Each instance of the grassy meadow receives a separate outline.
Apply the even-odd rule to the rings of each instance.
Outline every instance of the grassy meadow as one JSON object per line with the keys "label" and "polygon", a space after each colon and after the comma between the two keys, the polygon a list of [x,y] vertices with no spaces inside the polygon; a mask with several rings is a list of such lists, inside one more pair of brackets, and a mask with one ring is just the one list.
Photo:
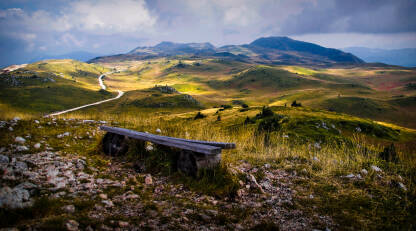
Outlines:
{"label": "grassy meadow", "polygon": [[[84,119],[103,120],[115,126],[153,133],[160,128],[163,135],[183,138],[237,143],[237,149],[223,151],[221,164],[228,171],[245,161],[257,167],[269,163],[273,169],[282,169],[301,177],[290,186],[296,191],[294,209],[299,209],[313,215],[317,212],[332,217],[340,230],[410,230],[416,228],[416,152],[415,91],[405,87],[408,83],[416,81],[416,71],[408,69],[399,70],[383,67],[365,67],[322,69],[293,66],[275,66],[257,65],[227,60],[169,59],[158,59],[147,61],[131,61],[123,63],[85,64],[68,61],[61,65],[59,61],[30,64],[26,68],[40,73],[53,72],[63,73],[62,77],[56,77],[56,82],[10,87],[3,84],[0,94],[0,118],[7,119],[19,116],[25,120],[20,132],[41,136],[58,133],[71,129],[71,133],[85,133],[90,127],[67,128],[63,119]],[[38,117],[40,113],[73,107],[110,97],[115,90],[127,91],[125,95],[117,100],[58,116],[58,127],[38,130],[30,124],[29,119]],[[51,137],[53,149],[95,157],[98,163],[105,163],[107,157],[100,154],[99,147],[103,134],[98,132],[92,142],[86,143],[68,139],[69,147]],[[213,188],[218,182],[208,177],[204,186],[193,180],[183,181],[185,185],[196,191],[219,197],[225,194],[235,194],[235,188],[223,186]],[[381,159],[378,154],[391,144],[395,145],[399,161],[391,162]],[[110,92],[99,92],[97,76],[112,69],[122,70],[106,77],[104,81]],[[156,85],[174,87],[178,92],[164,93],[154,89]],[[228,172],[218,171],[236,185],[239,180],[228,176]],[[12,142],[13,137],[4,135],[0,137],[2,143]],[[290,107],[294,100],[301,103],[302,107]],[[200,119],[194,118],[199,111],[207,117]],[[256,176],[261,179],[264,175],[260,170]],[[406,188],[399,188],[398,182],[403,183]],[[379,167],[382,171],[376,171],[373,166]]]}

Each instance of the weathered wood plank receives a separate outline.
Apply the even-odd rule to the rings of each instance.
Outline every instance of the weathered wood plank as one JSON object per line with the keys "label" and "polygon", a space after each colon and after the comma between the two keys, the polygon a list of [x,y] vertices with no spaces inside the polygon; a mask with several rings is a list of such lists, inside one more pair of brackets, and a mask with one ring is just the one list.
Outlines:
{"label": "weathered wood plank", "polygon": [[103,126],[101,126],[100,129],[109,132],[130,137],[131,138],[147,141],[157,144],[162,145],[168,146],[200,153],[203,153],[209,155],[216,155],[221,153],[221,148],[219,147],[209,145],[190,142],[172,139],[169,137],[153,135],[153,134],[144,133],[131,130],[122,128]]}
{"label": "weathered wood plank", "polygon": [[[195,140],[179,138],[166,136],[162,136],[148,133],[134,131],[144,136],[157,138],[160,137],[161,137],[169,139],[181,141],[193,143],[208,145],[222,148],[223,149],[235,149],[237,144],[233,143],[218,142],[208,141]],[[105,128],[112,128],[107,126],[102,126],[103,129],[101,130],[105,130]]]}

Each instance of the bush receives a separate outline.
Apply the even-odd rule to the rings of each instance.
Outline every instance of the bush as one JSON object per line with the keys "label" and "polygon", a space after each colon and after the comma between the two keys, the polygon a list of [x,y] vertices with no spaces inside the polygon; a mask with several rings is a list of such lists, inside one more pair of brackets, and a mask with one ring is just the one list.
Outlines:
{"label": "bush", "polygon": [[244,124],[251,124],[255,123],[255,121],[247,116],[244,122]]}
{"label": "bush", "polygon": [[194,118],[194,120],[198,119],[202,119],[206,117],[206,115],[205,115],[200,112],[198,112]]}
{"label": "bush", "polygon": [[230,109],[233,107],[230,105],[221,105],[221,106],[224,110],[226,109]]}
{"label": "bush", "polygon": [[243,107],[241,108],[246,108],[250,107],[246,104],[244,102],[241,106]]}
{"label": "bush", "polygon": [[256,116],[257,119],[269,117],[274,115],[274,112],[268,107],[264,106],[262,109],[262,111],[258,114]]}
{"label": "bush", "polygon": [[294,107],[301,107],[302,106],[300,102],[298,104],[296,101],[296,100],[292,102],[291,106]]}
{"label": "bush", "polygon": [[271,117],[264,119],[259,123],[258,127],[258,131],[261,132],[266,132],[277,131],[281,129],[281,124],[279,123],[283,116],[279,115],[277,116]]}

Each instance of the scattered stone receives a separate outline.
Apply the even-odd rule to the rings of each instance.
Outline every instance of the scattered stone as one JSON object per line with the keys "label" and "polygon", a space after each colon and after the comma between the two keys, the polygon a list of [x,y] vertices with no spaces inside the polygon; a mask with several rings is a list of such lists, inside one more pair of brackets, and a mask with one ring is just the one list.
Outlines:
{"label": "scattered stone", "polygon": [[15,164],[15,168],[19,170],[23,171],[28,169],[28,167],[26,163],[21,161],[17,161]]}
{"label": "scattered stone", "polygon": [[27,151],[29,150],[29,148],[25,146],[17,146],[16,149],[18,152]]}
{"label": "scattered stone", "polygon": [[13,209],[18,208],[22,208],[30,206],[32,203],[29,201],[30,195],[28,190],[16,187],[13,189],[7,186],[5,187],[0,188],[0,207],[8,207]]}
{"label": "scattered stone", "polygon": [[272,166],[270,164],[266,163],[264,166],[264,168],[268,169]]}
{"label": "scattered stone", "polygon": [[32,183],[28,182],[24,182],[22,183],[21,183],[14,188],[17,189],[31,189],[38,188],[38,186]]}
{"label": "scattered stone", "polygon": [[9,127],[8,129],[9,131],[13,131],[14,130],[13,127]]}
{"label": "scattered stone", "polygon": [[150,144],[146,146],[146,150],[148,151],[152,151],[154,149],[152,145]]}
{"label": "scattered stone", "polygon": [[258,188],[262,193],[265,193],[263,189],[258,183],[255,177],[251,174],[248,175],[250,181],[252,182],[254,186]]}
{"label": "scattered stone", "polygon": [[15,138],[15,142],[20,143],[22,144],[26,142],[27,141],[23,138],[19,136]]}
{"label": "scattered stone", "polygon": [[401,182],[398,183],[398,184],[400,188],[404,191],[407,191],[407,189],[405,185]]}
{"label": "scattered stone", "polygon": [[73,205],[67,205],[63,207],[62,206],[62,210],[66,212],[67,213],[74,213],[75,211],[75,206]]}
{"label": "scattered stone", "polygon": [[362,169],[361,172],[363,175],[367,175],[368,173],[369,172],[365,169]]}
{"label": "scattered stone", "polygon": [[355,178],[355,175],[353,174],[348,174],[348,175],[344,177],[346,178]]}
{"label": "scattered stone", "polygon": [[114,205],[112,201],[110,200],[103,200],[102,203],[105,204],[106,207],[113,207]]}
{"label": "scattered stone", "polygon": [[37,120],[35,120],[33,121],[37,124],[41,123]]}
{"label": "scattered stone", "polygon": [[78,231],[79,223],[77,221],[73,220],[69,220],[65,225],[68,231]]}
{"label": "scattered stone", "polygon": [[40,143],[36,143],[34,146],[35,149],[39,149],[41,146],[41,144]]}
{"label": "scattered stone", "polygon": [[71,134],[68,132],[66,132],[62,134],[58,134],[57,137],[58,138],[62,138],[66,136],[69,136]]}
{"label": "scattered stone", "polygon": [[378,167],[374,165],[372,165],[371,168],[373,171],[378,172],[382,172],[382,170]]}
{"label": "scattered stone", "polygon": [[125,221],[119,221],[118,223],[119,227],[125,228],[129,226],[129,223]]}
{"label": "scattered stone", "polygon": [[0,155],[0,163],[9,163],[9,157],[4,155]]}
{"label": "scattered stone", "polygon": [[153,180],[151,175],[149,174],[147,175],[146,175],[145,179],[145,183],[146,185],[150,185],[153,184]]}
{"label": "scattered stone", "polygon": [[99,194],[99,197],[104,200],[107,200],[108,198],[106,194]]}
{"label": "scattered stone", "polygon": [[156,131],[156,133],[161,133],[161,129],[157,128]]}
{"label": "scattered stone", "polygon": [[315,161],[319,161],[319,160],[315,155],[312,160]]}

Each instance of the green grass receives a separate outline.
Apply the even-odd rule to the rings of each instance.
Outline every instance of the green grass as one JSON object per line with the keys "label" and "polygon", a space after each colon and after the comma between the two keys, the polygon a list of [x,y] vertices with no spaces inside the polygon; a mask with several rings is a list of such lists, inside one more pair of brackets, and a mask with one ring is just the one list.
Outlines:
{"label": "green grass", "polygon": [[42,83],[37,85],[13,87],[8,87],[4,85],[0,85],[0,101],[1,103],[20,111],[39,113],[45,113],[67,109],[95,102],[112,97],[115,94],[106,94],[101,92],[80,87],[69,80],[61,79],[57,79],[56,83]]}
{"label": "green grass", "polygon": [[[416,196],[416,131],[404,127],[373,121],[374,117],[386,121],[394,121],[408,127],[412,126],[400,113],[408,112],[409,118],[414,115],[411,109],[414,96],[406,92],[403,97],[393,98],[389,92],[383,92],[363,84],[362,78],[368,78],[376,71],[363,69],[318,70],[296,67],[290,73],[282,68],[223,62],[216,60],[202,60],[199,67],[186,60],[185,68],[172,68],[177,62],[158,61],[136,64],[132,61],[130,71],[113,76],[113,83],[119,81],[119,86],[130,85],[133,90],[126,93],[121,99],[93,107],[62,115],[58,118],[106,120],[110,125],[153,133],[159,127],[163,135],[183,138],[237,143],[236,150],[223,150],[221,165],[214,169],[199,172],[196,178],[187,177],[173,171],[175,151],[157,146],[153,152],[144,152],[142,145],[133,145],[126,157],[111,159],[101,154],[101,134],[96,134],[92,139],[86,138],[76,140],[69,137],[56,139],[56,135],[68,131],[72,134],[83,137],[97,126],[86,125],[67,126],[63,120],[58,120],[58,126],[46,125],[50,119],[41,120],[41,130],[28,121],[20,121],[12,135],[4,127],[0,136],[0,144],[11,144],[16,135],[31,134],[30,146],[47,136],[51,148],[64,153],[76,153],[88,157],[88,164],[104,171],[111,161],[130,162],[138,158],[146,164],[148,173],[166,175],[171,182],[181,184],[193,193],[211,195],[220,199],[231,199],[235,196],[241,176],[230,172],[230,166],[238,165],[244,161],[259,169],[267,162],[274,168],[298,175],[290,185],[297,192],[293,194],[295,204],[289,209],[298,209],[310,216],[327,215],[333,218],[339,229],[384,230],[411,230],[415,228]],[[1,119],[13,118],[15,111],[27,109],[31,102],[46,111],[55,106],[70,106],[70,98],[64,98],[76,83],[70,80],[59,79],[56,84],[64,95],[57,90],[52,94],[58,101],[53,106],[45,100],[40,102],[34,96],[45,98],[50,88],[40,90],[37,82],[28,82],[21,90],[3,86],[0,108],[7,111],[0,114]],[[155,84],[165,84],[189,91],[203,106],[229,104],[236,100],[250,104],[249,110],[241,111],[239,106],[219,111],[217,107],[208,109],[183,101],[183,94],[163,94],[159,91],[147,89]],[[61,227],[64,217],[40,212],[38,216],[32,212],[14,213],[15,219],[23,222],[42,219],[46,227]],[[139,195],[146,211],[155,210],[159,213],[162,209],[155,206],[151,187],[143,187],[140,179],[134,190]],[[390,163],[378,158],[378,154],[392,143],[396,146],[400,162]],[[79,218],[82,228],[88,224],[84,216],[93,204],[81,201],[77,206],[82,212]],[[84,92],[85,88],[79,88],[84,90],[77,93],[77,100],[92,100],[97,91]],[[352,173],[358,175],[363,167],[370,172],[360,180],[351,180],[341,177]],[[183,203],[185,207],[202,209],[183,198],[165,197],[174,203]],[[254,211],[229,211],[237,217],[233,222],[242,221]],[[287,106],[271,106],[272,113],[259,115],[264,104],[282,105],[289,102]],[[272,229],[276,227],[271,223],[262,223],[252,229]],[[119,195],[129,188],[117,189],[108,189],[107,194]],[[216,216],[215,222],[227,224],[232,218]],[[305,106],[296,108],[289,107],[292,100],[299,100]],[[371,170],[371,164],[380,167],[383,172],[378,174]],[[34,117],[34,111],[26,110],[23,118]],[[397,181],[405,184],[408,190],[403,192],[397,185]],[[255,174],[258,179],[265,177],[265,171],[260,170]],[[199,110],[205,118],[193,119]],[[187,216],[196,220],[201,217],[196,213]],[[18,95],[17,104],[12,103],[14,93]],[[114,178],[115,176],[102,174],[101,178]],[[324,106],[337,112],[318,109]],[[347,77],[345,82],[337,80],[343,76]],[[328,74],[316,77],[315,73]],[[356,78],[353,83],[348,83],[352,78]],[[220,114],[222,120],[216,121]],[[315,224],[322,229],[326,227]]]}
{"label": "green grass", "polygon": [[289,72],[284,70],[278,69],[263,66],[259,66],[252,69],[250,69],[235,76],[231,79],[223,83],[224,87],[231,87],[241,89],[243,88],[248,89],[254,88],[257,89],[263,88],[280,89],[287,89],[299,87],[304,87],[317,84],[317,82],[312,80],[305,79]]}

